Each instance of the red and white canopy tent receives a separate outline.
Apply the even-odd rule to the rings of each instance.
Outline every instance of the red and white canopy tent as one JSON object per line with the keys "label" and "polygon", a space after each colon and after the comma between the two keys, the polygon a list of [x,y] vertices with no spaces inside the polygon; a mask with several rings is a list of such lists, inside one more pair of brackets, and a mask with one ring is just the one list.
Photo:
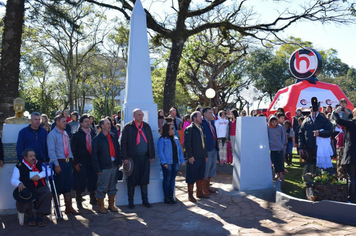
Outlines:
{"label": "red and white canopy tent", "polygon": [[316,96],[320,103],[320,107],[330,105],[333,107],[339,103],[340,99],[345,98],[347,101],[347,108],[353,110],[354,106],[352,104],[343,92],[338,85],[316,81],[315,85],[306,80],[304,80],[297,83],[284,88],[280,89],[271,103],[267,111],[267,116],[276,112],[278,108],[283,107],[286,113],[289,110],[294,117],[297,108],[305,109],[309,109],[311,105],[311,98]]}

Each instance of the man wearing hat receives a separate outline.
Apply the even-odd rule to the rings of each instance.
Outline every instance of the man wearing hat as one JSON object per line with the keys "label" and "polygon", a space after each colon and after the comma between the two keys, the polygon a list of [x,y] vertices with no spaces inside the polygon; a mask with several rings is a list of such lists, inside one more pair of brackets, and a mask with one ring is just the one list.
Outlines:
{"label": "man wearing hat", "polygon": [[109,198],[109,205],[108,209],[113,212],[119,212],[115,205],[115,199],[117,191],[116,185],[117,183],[117,174],[118,168],[120,168],[122,164],[120,149],[117,137],[118,136],[110,132],[111,128],[111,122],[107,119],[103,119],[98,123],[102,131],[96,136],[95,136],[92,142],[92,151],[91,155],[93,163],[94,169],[98,176],[96,197],[97,195],[97,201],[99,212],[103,214],[108,213],[104,207],[104,200],[106,193]]}
{"label": "man wearing hat", "polygon": [[54,164],[54,172],[55,170],[54,180],[56,184],[56,188],[59,200],[60,193],[64,195],[65,203],[66,206],[65,211],[66,214],[79,214],[72,206],[72,202],[71,191],[73,183],[72,170],[72,166],[73,156],[69,142],[69,134],[65,130],[66,124],[66,118],[61,115],[60,116],[56,116],[54,120],[56,127],[48,134],[47,139],[48,153],[50,160],[50,162]]}
{"label": "man wearing hat", "polygon": [[128,196],[129,208],[134,209],[135,208],[133,199],[134,195],[135,186],[140,184],[141,190],[142,203],[150,209],[151,205],[148,201],[148,194],[147,185],[149,184],[150,168],[150,162],[154,161],[155,154],[152,131],[150,127],[147,123],[143,121],[143,112],[139,109],[134,109],[133,114],[134,120],[126,124],[125,125],[121,135],[121,143],[122,155],[123,161],[125,165],[129,162],[128,158],[132,158],[133,162],[133,171],[131,175],[127,178]]}
{"label": "man wearing hat", "polygon": [[[14,168],[11,180],[11,184],[16,188],[14,191],[13,195],[16,201],[16,205],[17,209],[20,213],[26,213],[30,226],[35,226],[36,224],[41,227],[46,226],[43,222],[43,216],[47,215],[51,213],[51,203],[52,195],[44,180],[46,176],[46,172],[42,168],[42,162],[36,160],[36,155],[34,149],[27,149],[23,151],[23,160],[18,163]],[[35,204],[37,209],[37,215],[36,220],[32,211],[32,205],[33,200],[36,200]],[[51,171],[49,167],[47,170],[47,175],[51,175]]]}
{"label": "man wearing hat", "polygon": [[305,172],[312,172],[316,165],[317,146],[316,139],[317,137],[321,137],[326,138],[330,137],[332,133],[332,125],[330,121],[326,117],[319,114],[319,104],[316,97],[313,97],[311,103],[312,101],[312,106],[310,115],[304,119],[299,131],[299,141],[298,145],[299,149],[299,156],[309,156],[306,160],[306,167]]}

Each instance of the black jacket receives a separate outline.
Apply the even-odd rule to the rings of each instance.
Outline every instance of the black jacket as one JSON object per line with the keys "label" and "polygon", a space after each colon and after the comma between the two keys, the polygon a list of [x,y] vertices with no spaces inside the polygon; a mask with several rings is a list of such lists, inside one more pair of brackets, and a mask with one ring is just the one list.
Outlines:
{"label": "black jacket", "polygon": [[[201,135],[199,130],[193,123],[187,127],[184,132],[184,144],[186,151],[186,156],[189,158],[194,157],[195,159],[208,157],[207,156],[207,147],[203,148],[202,145]],[[206,136],[204,131],[203,133],[204,139],[204,143],[207,143],[205,142]],[[202,126],[203,131],[205,130]]]}
{"label": "black jacket", "polygon": [[332,125],[330,121],[325,117],[319,114],[318,115],[315,120],[315,122],[314,123],[309,115],[303,122],[300,128],[299,133],[299,140],[298,147],[301,149],[306,149],[316,151],[316,138],[314,135],[313,131],[315,130],[319,130],[323,129],[324,131],[319,131],[319,136],[324,138],[329,137],[332,135]]}
{"label": "black jacket", "polygon": [[[19,180],[23,183],[25,187],[30,189],[30,191],[35,190],[33,189],[39,188],[44,186],[41,180],[38,181],[38,185],[36,187],[34,181],[33,182],[30,178],[30,172],[31,170],[21,161],[17,163],[16,166],[19,170],[20,174],[20,176]],[[42,172],[42,162],[37,160],[36,167],[39,171],[40,172]]]}
{"label": "black jacket", "polygon": [[[122,155],[122,159],[124,160],[135,157],[136,147],[136,139],[138,131],[134,122],[135,121],[132,121],[127,123],[122,131],[120,139],[121,143]],[[155,158],[155,152],[153,138],[152,131],[149,125],[145,122],[143,122],[143,128],[145,131],[148,147],[148,152],[150,160]]]}
{"label": "black jacket", "polygon": [[[74,157],[74,163],[75,165],[79,163],[86,162],[92,162],[91,155],[87,149],[86,146],[86,135],[82,128],[79,128],[78,132],[77,132],[72,136],[71,141],[71,147],[72,153]],[[96,134],[93,130],[90,130],[90,132],[92,140],[93,140]]]}
{"label": "black jacket", "polygon": [[[94,168],[95,172],[97,173],[101,172],[102,169],[109,169],[113,167],[112,164],[110,153],[109,142],[107,138],[102,131],[97,135],[96,135],[92,141],[92,153],[91,155]],[[120,146],[117,139],[115,135],[111,134],[111,136],[115,149],[116,158],[115,159],[115,163],[117,166],[122,165],[122,158],[121,153]]]}
{"label": "black jacket", "polygon": [[335,112],[334,116],[336,123],[342,126],[346,127],[345,132],[345,146],[343,156],[341,160],[341,165],[352,164],[356,164],[356,120],[349,121],[340,118],[339,114]]}

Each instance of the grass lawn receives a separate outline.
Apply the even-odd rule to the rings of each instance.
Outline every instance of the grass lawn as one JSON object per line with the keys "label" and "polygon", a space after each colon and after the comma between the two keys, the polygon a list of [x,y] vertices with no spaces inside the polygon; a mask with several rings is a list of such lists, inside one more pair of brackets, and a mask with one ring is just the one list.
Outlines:
{"label": "grass lawn", "polygon": [[[298,198],[306,199],[305,186],[305,184],[302,179],[303,167],[300,167],[299,158],[299,156],[296,151],[293,151],[293,157],[292,162],[294,166],[286,166],[285,168],[289,173],[285,174],[284,182],[281,187],[281,190],[285,193],[291,196]],[[335,167],[336,163],[337,162],[333,161],[332,161]]]}
{"label": "grass lawn", "polygon": [[294,166],[286,166],[285,168],[289,173],[285,174],[284,182],[281,187],[283,192],[291,196],[298,198],[306,199],[305,190],[305,184],[302,179],[303,167],[300,167],[299,158],[299,157],[296,152],[294,154],[293,152],[293,157],[292,162]]}

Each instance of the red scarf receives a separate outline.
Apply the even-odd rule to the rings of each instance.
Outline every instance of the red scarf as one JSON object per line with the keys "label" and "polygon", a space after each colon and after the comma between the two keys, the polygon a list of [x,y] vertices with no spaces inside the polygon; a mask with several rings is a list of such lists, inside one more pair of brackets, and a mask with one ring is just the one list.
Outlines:
{"label": "red scarf", "polygon": [[137,146],[140,142],[140,133],[143,137],[145,142],[147,143],[147,140],[143,131],[142,130],[143,126],[143,122],[142,121],[140,127],[138,126],[135,120],[134,121],[134,122],[136,126],[136,127],[138,130],[136,140],[136,144]]}
{"label": "red scarf", "polygon": [[90,155],[92,151],[92,149],[91,144],[92,140],[90,132],[90,128],[89,131],[87,131],[82,128],[82,129],[86,135],[86,147]]}
{"label": "red scarf", "polygon": [[210,121],[207,120],[209,124],[210,129],[213,136],[214,140],[217,140],[217,138],[214,131],[215,131]]}
{"label": "red scarf", "polygon": [[[31,170],[34,172],[36,172],[40,173],[40,172],[36,167],[37,160],[36,163],[32,165],[24,159],[23,158],[25,164],[26,163],[30,168],[31,166]],[[34,181],[35,188],[36,186],[37,188],[38,182],[39,181]],[[45,187],[45,183],[43,178],[42,177],[41,181]]]}
{"label": "red scarf", "polygon": [[59,130],[62,134],[63,141],[63,145],[65,158],[67,158],[68,157],[70,153],[69,148],[68,139],[64,131],[63,130]]}
{"label": "red scarf", "polygon": [[113,142],[111,137],[110,132],[106,135],[106,136],[108,140],[109,143],[110,155],[115,161],[116,156],[115,155],[115,150]]}

